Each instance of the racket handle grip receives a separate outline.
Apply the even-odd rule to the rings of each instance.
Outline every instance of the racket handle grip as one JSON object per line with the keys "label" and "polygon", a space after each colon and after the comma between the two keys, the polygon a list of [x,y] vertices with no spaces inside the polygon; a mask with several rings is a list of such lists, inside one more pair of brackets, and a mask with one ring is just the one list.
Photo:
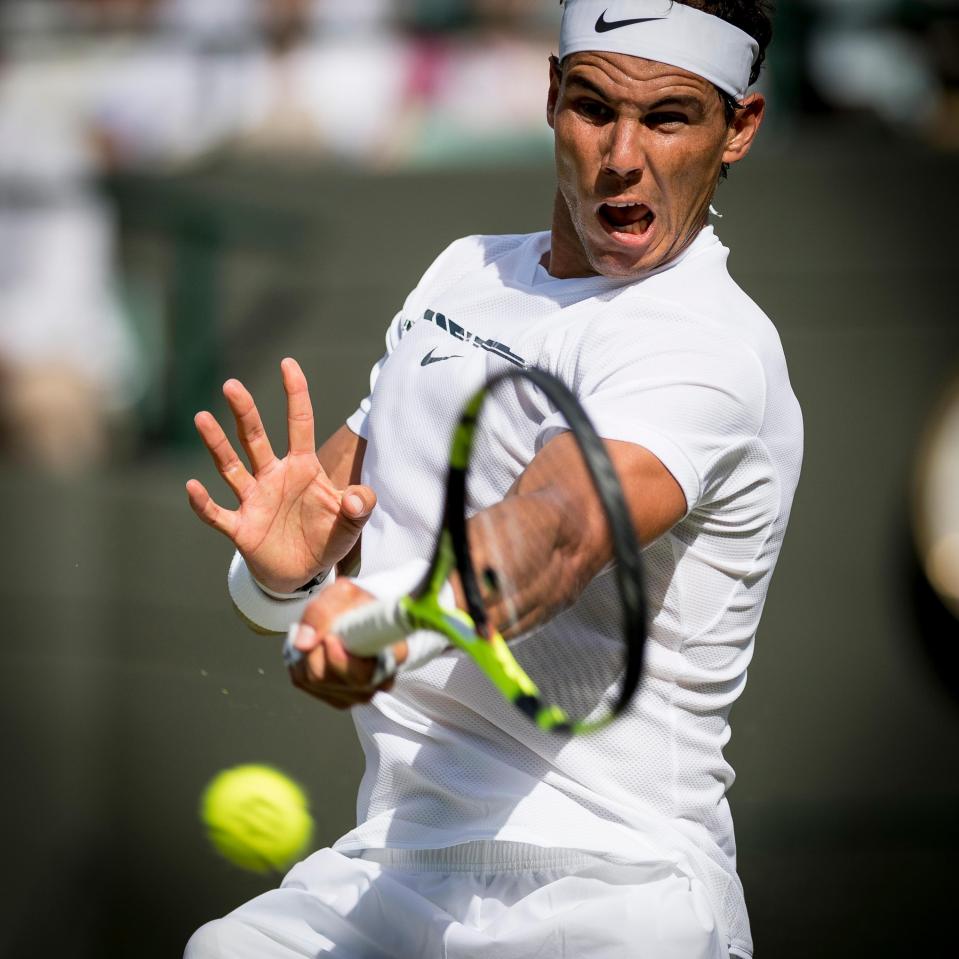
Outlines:
{"label": "racket handle grip", "polygon": [[[398,602],[377,600],[351,610],[337,618],[329,631],[341,637],[347,650],[359,656],[377,656],[406,635],[406,630],[402,625],[402,613]],[[303,654],[295,648],[294,641],[299,624],[293,624],[288,631],[283,650],[283,658],[289,668],[303,660]],[[378,672],[382,672],[386,665],[385,659]]]}
{"label": "racket handle grip", "polygon": [[388,646],[405,638],[409,630],[406,620],[399,602],[395,600],[376,600],[357,607],[337,618],[330,628],[330,632],[340,637],[346,649],[357,656],[374,656]]}
{"label": "racket handle grip", "polygon": [[[378,665],[372,681],[376,685],[392,675],[418,668],[437,656],[448,647],[448,640],[440,634],[419,630],[410,633],[410,625],[400,603],[395,601],[375,601],[356,608],[338,618],[330,630],[341,637],[346,648],[352,653],[362,656],[378,656]],[[407,640],[407,657],[402,664],[397,664],[390,645],[403,639]]]}
{"label": "racket handle grip", "polygon": [[[376,600],[353,609],[337,618],[329,630],[340,637],[346,649],[357,656],[377,657],[378,663],[371,684],[377,685],[397,673],[415,669],[437,656],[447,648],[448,642],[442,635],[420,630],[412,633],[405,614],[398,600]],[[302,655],[293,645],[296,629],[295,624],[290,630],[284,646],[284,660],[289,667],[302,660]],[[402,639],[408,639],[408,654],[406,660],[398,666],[391,646]]]}

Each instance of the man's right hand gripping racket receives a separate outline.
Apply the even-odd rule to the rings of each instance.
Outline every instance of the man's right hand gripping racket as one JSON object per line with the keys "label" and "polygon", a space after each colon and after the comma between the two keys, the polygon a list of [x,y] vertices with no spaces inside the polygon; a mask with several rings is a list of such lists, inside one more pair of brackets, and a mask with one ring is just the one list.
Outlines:
{"label": "man's right hand gripping racket", "polygon": [[[374,680],[377,684],[397,670],[389,647],[406,636],[410,654],[402,669],[416,668],[453,646],[471,657],[500,693],[542,729],[574,735],[601,728],[626,709],[639,683],[647,623],[640,548],[622,488],[606,448],[578,400],[555,376],[534,368],[518,368],[491,379],[467,404],[455,431],[450,458],[443,523],[428,572],[415,590],[395,602],[372,601],[338,618],[332,630],[353,654],[380,658]],[[546,399],[563,439],[563,455],[538,461],[534,494],[511,502],[510,495],[491,508],[476,512],[486,496],[481,456],[474,456],[484,434],[522,400],[521,380],[532,384]],[[597,569],[579,570],[562,559],[563,543],[555,540],[556,509],[570,510],[568,501],[550,491],[579,481],[574,522],[590,523],[606,544]],[[455,571],[466,610],[443,606],[440,593]],[[292,645],[293,627],[283,652],[289,665],[301,656]]]}

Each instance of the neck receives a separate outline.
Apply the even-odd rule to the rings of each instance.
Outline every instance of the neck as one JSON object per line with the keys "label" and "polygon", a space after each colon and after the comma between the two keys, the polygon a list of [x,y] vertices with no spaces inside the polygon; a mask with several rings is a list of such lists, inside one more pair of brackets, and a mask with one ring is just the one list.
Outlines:
{"label": "neck", "polygon": [[575,229],[566,202],[558,188],[555,194],[551,230],[551,249],[543,256],[541,263],[551,276],[560,279],[578,278],[598,275],[589,263],[584,250],[578,241],[570,241],[570,237],[576,237]]}

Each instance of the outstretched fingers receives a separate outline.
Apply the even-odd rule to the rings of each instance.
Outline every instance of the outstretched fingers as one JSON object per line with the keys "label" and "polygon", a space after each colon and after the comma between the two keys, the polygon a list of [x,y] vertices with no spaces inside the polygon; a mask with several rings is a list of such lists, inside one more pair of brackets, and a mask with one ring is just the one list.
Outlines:
{"label": "outstretched fingers", "polygon": [[209,412],[203,411],[195,416],[194,421],[197,431],[208,450],[218,471],[234,493],[241,502],[255,486],[256,482],[240,459],[219,423]]}
{"label": "outstretched fingers", "polygon": [[223,393],[235,418],[238,437],[248,456],[254,475],[258,474],[273,464],[276,458],[253,398],[241,382],[235,379],[230,379],[223,385]]}
{"label": "outstretched fingers", "polygon": [[287,409],[289,444],[290,454],[315,453],[314,415],[306,378],[297,361],[291,358],[285,358],[281,364],[282,379],[287,398]]}
{"label": "outstretched fingers", "polygon": [[195,479],[190,479],[185,486],[191,508],[202,521],[232,539],[235,537],[239,524],[239,519],[236,512],[224,509],[216,504],[202,483]]}

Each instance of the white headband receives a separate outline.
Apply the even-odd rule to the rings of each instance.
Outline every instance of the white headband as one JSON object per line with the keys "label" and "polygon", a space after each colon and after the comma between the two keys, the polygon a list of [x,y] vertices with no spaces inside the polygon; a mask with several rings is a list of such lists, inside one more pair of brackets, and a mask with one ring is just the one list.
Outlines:
{"label": "white headband", "polygon": [[566,0],[561,30],[559,59],[579,51],[597,51],[627,54],[682,68],[702,77],[739,100],[745,97],[753,64],[759,52],[759,45],[750,35],[720,18],[671,0]]}

